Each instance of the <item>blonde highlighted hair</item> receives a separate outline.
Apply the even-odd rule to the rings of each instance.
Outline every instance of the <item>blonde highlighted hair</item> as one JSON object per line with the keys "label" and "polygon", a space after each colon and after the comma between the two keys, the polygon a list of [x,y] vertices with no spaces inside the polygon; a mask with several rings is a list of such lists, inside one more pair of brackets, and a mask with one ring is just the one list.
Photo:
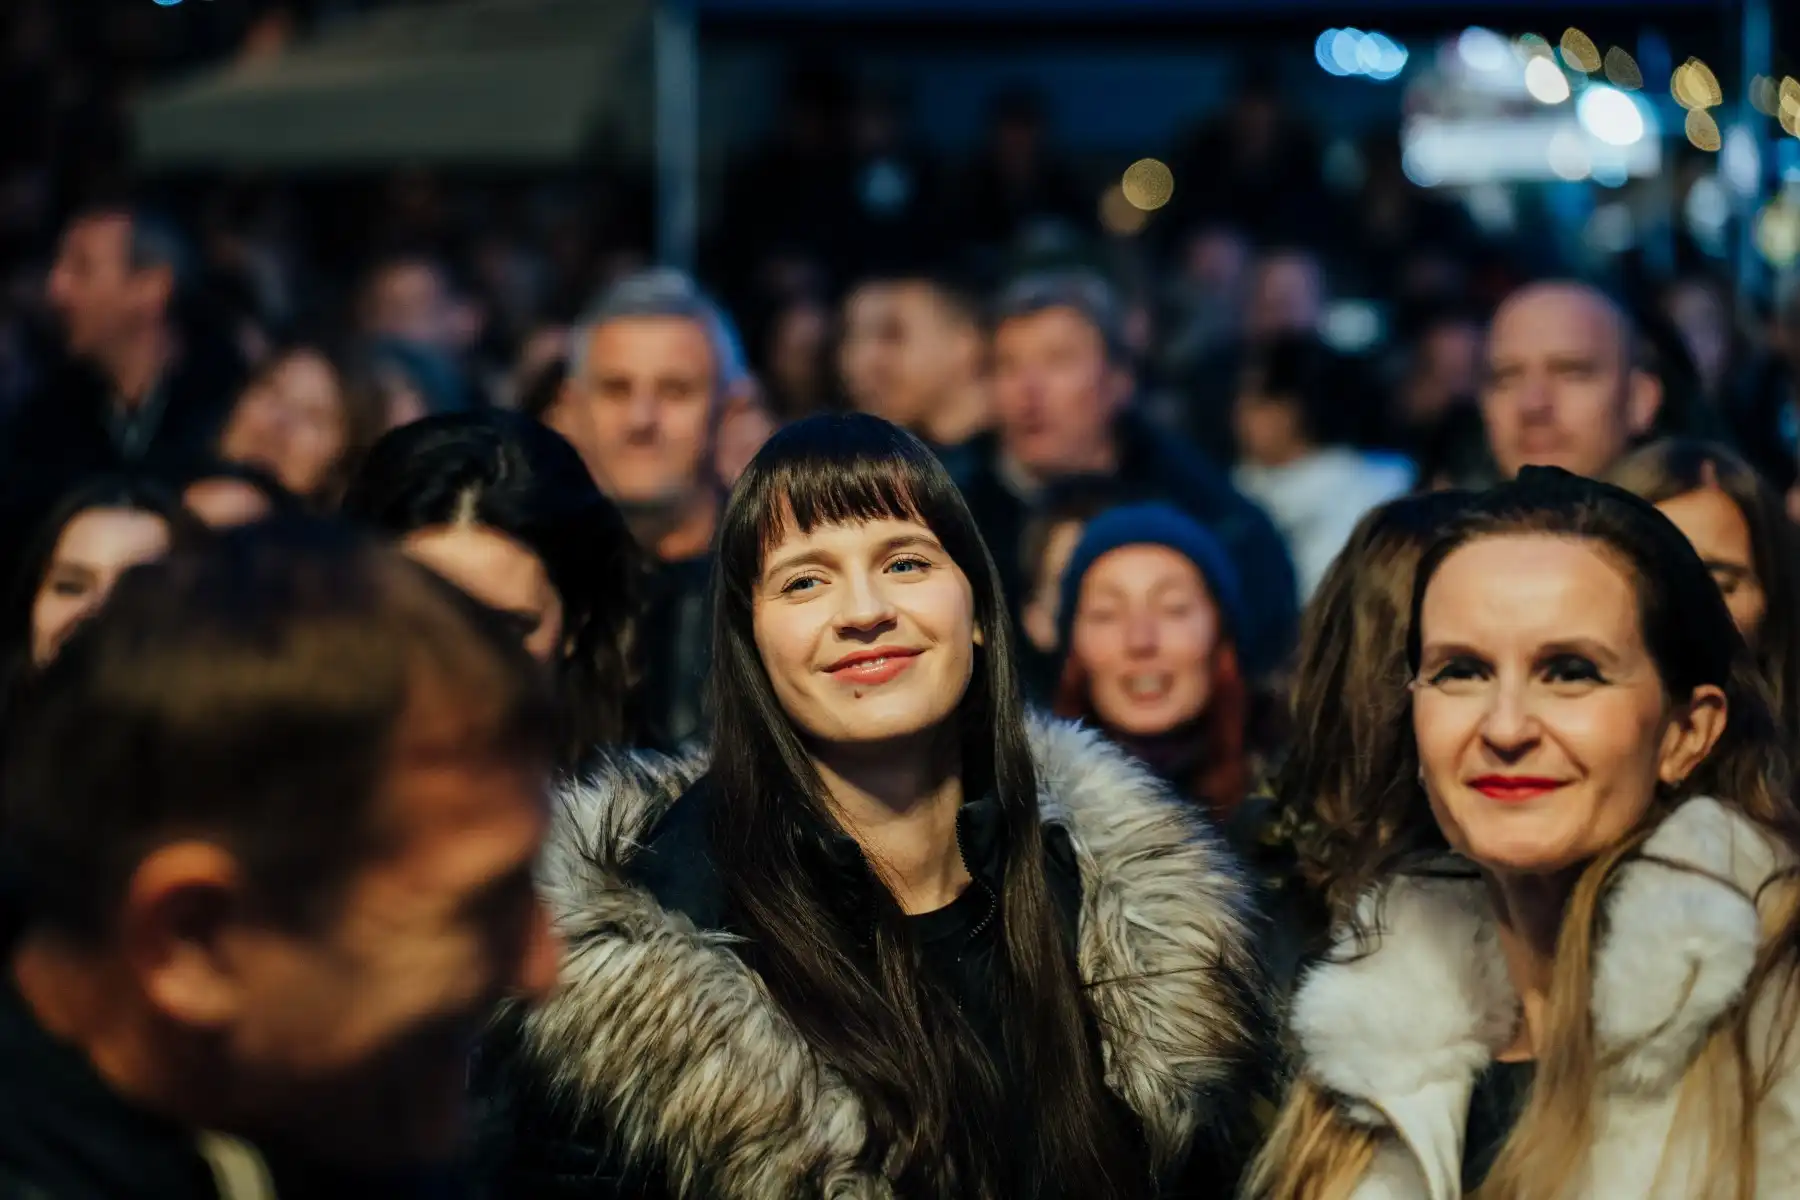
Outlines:
{"label": "blonde highlighted hair", "polygon": [[[1622,868],[1644,858],[1643,845],[1666,816],[1691,796],[1711,795],[1762,830],[1784,863],[1800,863],[1800,823],[1789,781],[1787,740],[1780,731],[1768,690],[1706,569],[1681,534],[1646,502],[1602,483],[1528,471],[1523,479],[1476,500],[1448,525],[1418,566],[1407,636],[1407,662],[1415,669],[1419,658],[1418,615],[1426,587],[1438,565],[1456,548],[1483,537],[1539,533],[1593,542],[1634,577],[1643,639],[1668,694],[1684,697],[1703,684],[1719,687],[1727,694],[1727,726],[1710,754],[1678,789],[1660,790],[1639,829],[1585,866],[1574,887],[1561,926],[1538,1045],[1538,1067],[1527,1102],[1475,1200],[1555,1200],[1586,1175],[1600,1078],[1615,1059],[1598,1047],[1593,1018],[1595,949],[1603,935],[1603,903]],[[1665,1170],[1679,1147],[1684,1162],[1704,1164],[1695,1175],[1696,1200],[1752,1200],[1756,1193],[1758,1110],[1789,1059],[1787,1041],[1800,1010],[1800,909],[1790,871],[1755,896],[1763,921],[1763,941],[1743,996],[1714,1026],[1682,1083],[1672,1141],[1663,1151]],[[1418,780],[1414,740],[1402,736],[1379,748],[1358,804],[1323,805],[1313,816],[1329,826],[1316,841],[1329,855],[1317,864],[1318,884],[1332,897],[1378,895],[1394,877],[1418,872],[1448,851]],[[1259,1200],[1341,1200],[1353,1192],[1392,1133],[1353,1119],[1340,1099],[1303,1074],[1291,1091],[1249,1179],[1249,1194]],[[1340,934],[1355,953],[1374,947],[1380,917],[1361,925],[1336,904]]]}

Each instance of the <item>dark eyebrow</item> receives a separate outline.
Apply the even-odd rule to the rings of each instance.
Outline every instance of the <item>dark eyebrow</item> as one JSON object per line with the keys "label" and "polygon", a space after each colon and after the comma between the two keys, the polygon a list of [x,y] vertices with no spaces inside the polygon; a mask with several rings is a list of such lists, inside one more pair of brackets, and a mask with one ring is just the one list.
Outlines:
{"label": "dark eyebrow", "polygon": [[836,561],[833,556],[822,550],[814,549],[796,553],[770,562],[762,574],[765,580],[781,573],[803,566],[819,566],[828,565]]}
{"label": "dark eyebrow", "polygon": [[1435,665],[1457,658],[1472,658],[1483,662],[1487,662],[1487,656],[1474,648],[1465,644],[1453,643],[1427,643],[1421,648],[1420,659],[1421,670],[1428,665]]}
{"label": "dark eyebrow", "polygon": [[897,550],[912,548],[929,550],[944,553],[942,545],[934,538],[917,534],[903,534],[886,540],[881,547],[882,553],[891,553]]}
{"label": "dark eyebrow", "polygon": [[1588,638],[1572,638],[1545,643],[1534,657],[1540,661],[1559,656],[1570,655],[1588,658],[1601,665],[1611,666],[1619,662],[1619,654],[1602,643]]}

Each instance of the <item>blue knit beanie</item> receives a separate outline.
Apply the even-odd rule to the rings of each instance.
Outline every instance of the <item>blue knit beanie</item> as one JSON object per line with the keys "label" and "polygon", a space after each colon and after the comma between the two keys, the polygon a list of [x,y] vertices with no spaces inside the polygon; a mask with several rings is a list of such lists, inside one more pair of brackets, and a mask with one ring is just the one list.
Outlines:
{"label": "blue knit beanie", "polygon": [[1149,545],[1168,547],[1190,560],[1197,568],[1223,618],[1226,631],[1233,634],[1243,628],[1243,595],[1237,572],[1218,540],[1193,518],[1171,504],[1157,503],[1111,508],[1087,523],[1061,577],[1058,615],[1058,646],[1065,655],[1068,649],[1083,578],[1096,561],[1110,551],[1128,546]]}

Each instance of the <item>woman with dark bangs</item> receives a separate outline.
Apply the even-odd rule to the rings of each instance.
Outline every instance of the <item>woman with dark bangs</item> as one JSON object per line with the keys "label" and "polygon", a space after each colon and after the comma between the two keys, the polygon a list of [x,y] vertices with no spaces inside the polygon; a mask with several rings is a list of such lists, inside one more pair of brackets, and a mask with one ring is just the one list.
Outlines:
{"label": "woman with dark bangs", "polygon": [[775,435],[740,478],[723,515],[714,580],[712,762],[636,757],[611,763],[568,792],[549,857],[548,889],[572,948],[555,998],[502,1024],[477,1080],[497,1102],[492,1161],[501,1195],[758,1199],[801,1197],[1109,1198],[1230,1194],[1266,1022],[1245,926],[1245,886],[1197,815],[1095,734],[1026,716],[1017,693],[1008,620],[991,557],[946,470],[918,439],[871,416],[812,416]]}

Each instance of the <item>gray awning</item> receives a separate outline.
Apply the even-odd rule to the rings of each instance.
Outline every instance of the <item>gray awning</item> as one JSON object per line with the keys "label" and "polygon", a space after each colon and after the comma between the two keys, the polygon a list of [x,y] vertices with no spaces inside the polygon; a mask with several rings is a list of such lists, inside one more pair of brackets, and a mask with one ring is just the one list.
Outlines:
{"label": "gray awning", "polygon": [[344,22],[274,60],[218,67],[150,94],[135,109],[138,163],[150,169],[186,167],[336,168],[414,164],[548,165],[572,161],[598,142],[644,159],[652,149],[653,111],[649,0],[461,0],[453,4],[388,10]]}

